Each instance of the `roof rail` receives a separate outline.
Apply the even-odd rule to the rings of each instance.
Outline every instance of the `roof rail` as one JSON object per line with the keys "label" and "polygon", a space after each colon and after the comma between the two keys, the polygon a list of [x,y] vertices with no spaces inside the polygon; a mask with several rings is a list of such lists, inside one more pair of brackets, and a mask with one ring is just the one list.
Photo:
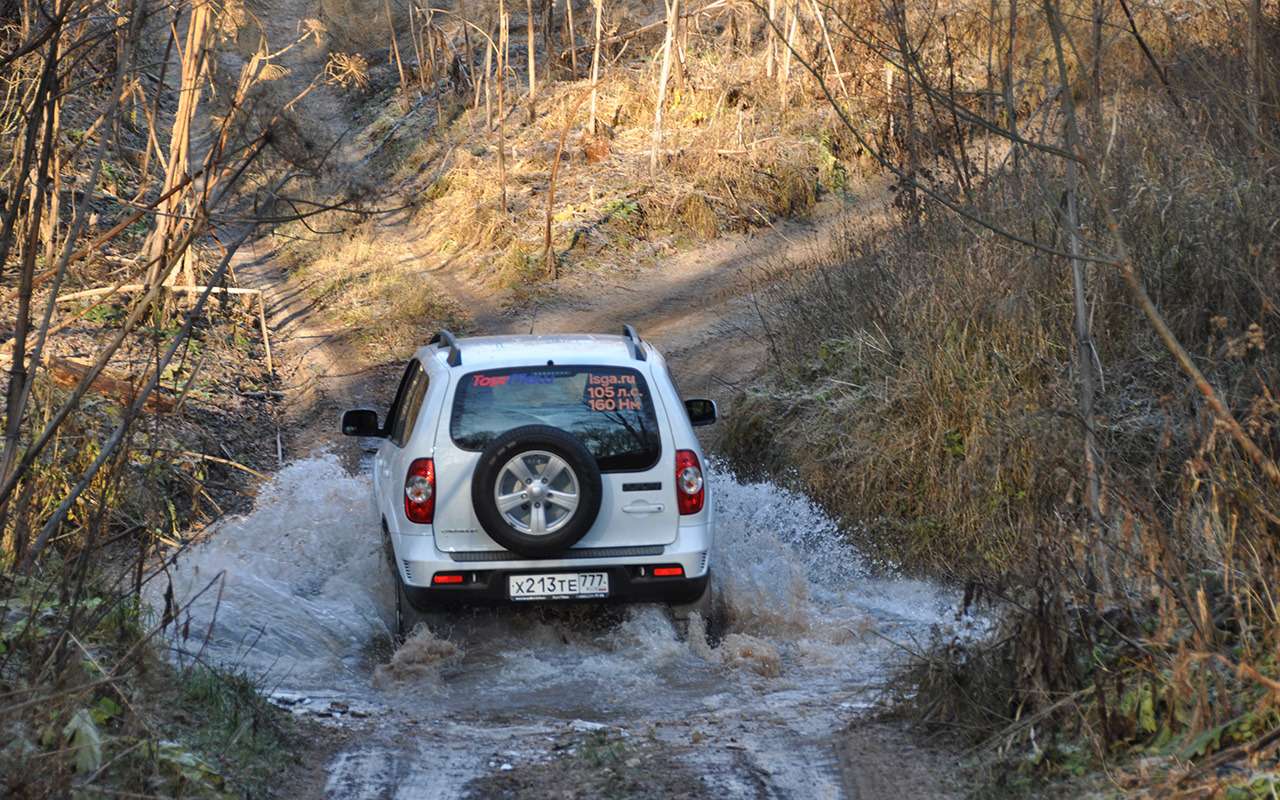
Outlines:
{"label": "roof rail", "polygon": [[629,324],[625,324],[623,330],[623,337],[627,340],[633,356],[636,360],[643,361],[647,359],[641,340],[634,327]]}
{"label": "roof rail", "polygon": [[449,352],[446,363],[452,367],[460,366],[462,362],[460,348],[456,338],[451,332],[446,329],[442,329],[430,340],[429,344],[435,345],[443,343],[449,345]]}

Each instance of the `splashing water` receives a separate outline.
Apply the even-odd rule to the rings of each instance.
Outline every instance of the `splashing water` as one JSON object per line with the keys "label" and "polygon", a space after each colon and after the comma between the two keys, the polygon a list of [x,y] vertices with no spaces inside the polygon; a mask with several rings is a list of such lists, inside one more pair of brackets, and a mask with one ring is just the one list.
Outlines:
{"label": "splashing water", "polygon": [[368,479],[347,474],[335,457],[325,456],[294,462],[272,478],[250,514],[227,521],[179,563],[172,576],[177,602],[184,603],[216,579],[221,581],[191,604],[189,630],[202,632],[212,624],[208,643],[185,642],[188,652],[204,647],[207,657],[265,676],[267,685],[294,692],[335,695],[385,707],[404,707],[401,695],[443,714],[451,709],[473,713],[522,711],[559,718],[647,718],[657,695],[690,711],[833,702],[879,681],[895,649],[887,640],[922,638],[948,617],[946,593],[930,583],[873,577],[864,559],[843,537],[837,525],[804,495],[763,482],[745,483],[718,473],[710,479],[718,516],[712,567],[718,607],[723,610],[723,639],[709,644],[698,624],[682,639],[661,607],[522,606],[456,613],[436,630],[421,630],[393,654],[390,645],[393,592]]}
{"label": "splashing water", "polygon": [[[362,655],[376,638],[388,638],[390,578],[384,566],[377,517],[368,479],[349,476],[335,457],[325,456],[292,463],[277,473],[259,496],[251,514],[230,519],[212,530],[207,541],[179,559],[172,575],[175,601],[181,606],[189,603],[190,631],[203,633],[211,625],[209,643],[187,641],[181,649],[193,651],[204,647],[217,662],[266,677],[269,684],[277,683],[301,690],[320,688],[354,678],[366,679]],[[152,586],[157,596],[163,587]]]}

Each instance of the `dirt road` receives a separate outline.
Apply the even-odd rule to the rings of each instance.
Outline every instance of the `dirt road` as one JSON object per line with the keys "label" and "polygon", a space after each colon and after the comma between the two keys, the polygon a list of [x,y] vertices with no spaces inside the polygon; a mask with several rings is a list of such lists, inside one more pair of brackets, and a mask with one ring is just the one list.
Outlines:
{"label": "dirt road", "polygon": [[[333,433],[338,408],[364,402],[385,404],[379,372],[399,366],[365,364],[260,249],[243,259],[239,275],[267,290],[295,422],[285,433],[289,463],[263,492],[252,515],[231,521],[182,567],[189,586],[222,569],[228,574],[214,629],[211,656],[264,674],[280,704],[325,721],[329,735],[301,793],[342,798],[421,797],[872,797],[888,791],[943,797],[945,769],[913,750],[919,769],[903,769],[893,737],[880,728],[847,730],[877,704],[889,672],[902,658],[900,645],[954,626],[949,592],[926,583],[883,577],[845,542],[836,524],[804,496],[767,483],[743,483],[720,471],[711,482],[721,524],[713,560],[721,635],[679,637],[663,609],[516,609],[457,615],[394,650],[389,633],[392,594],[361,454]],[[716,243],[610,285],[566,279],[551,299],[509,314],[464,275],[441,272],[439,283],[460,300],[483,332],[611,330],[629,321],[667,352],[687,391],[727,397],[758,374],[766,350],[753,324],[748,285],[781,256],[797,256],[833,234],[851,206],[828,201],[812,219]]]}

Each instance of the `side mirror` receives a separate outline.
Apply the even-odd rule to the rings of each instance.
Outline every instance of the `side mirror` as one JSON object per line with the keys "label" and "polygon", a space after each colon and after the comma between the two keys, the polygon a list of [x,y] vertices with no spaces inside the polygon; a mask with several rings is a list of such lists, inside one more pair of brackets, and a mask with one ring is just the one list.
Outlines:
{"label": "side mirror", "polygon": [[341,431],[344,435],[362,437],[385,437],[385,433],[379,424],[377,412],[371,409],[355,409],[344,412],[341,424]]}
{"label": "side mirror", "polygon": [[695,427],[710,425],[716,422],[718,417],[718,411],[716,403],[712,400],[695,398],[686,400],[685,405],[691,424]]}

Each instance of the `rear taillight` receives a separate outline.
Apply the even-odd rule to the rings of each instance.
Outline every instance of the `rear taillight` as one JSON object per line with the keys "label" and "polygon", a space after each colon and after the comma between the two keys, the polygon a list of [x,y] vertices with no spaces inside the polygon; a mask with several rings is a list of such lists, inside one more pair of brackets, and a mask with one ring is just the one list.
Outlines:
{"label": "rear taillight", "polygon": [[678,510],[681,515],[689,515],[699,513],[703,508],[705,496],[704,480],[699,460],[695,452],[690,450],[677,450],[675,472]]}
{"label": "rear taillight", "polygon": [[411,463],[405,478],[405,514],[412,523],[429,524],[433,521],[435,502],[435,475],[433,459],[419,458]]}

